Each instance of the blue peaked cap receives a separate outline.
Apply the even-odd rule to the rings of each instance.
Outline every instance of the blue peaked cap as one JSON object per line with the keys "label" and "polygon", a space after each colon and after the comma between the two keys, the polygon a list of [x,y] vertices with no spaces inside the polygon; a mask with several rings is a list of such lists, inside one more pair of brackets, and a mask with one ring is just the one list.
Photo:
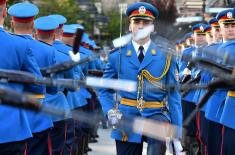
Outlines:
{"label": "blue peaked cap", "polygon": [[50,15],[48,16],[59,22],[59,24],[63,24],[67,22],[66,16],[65,18],[63,15],[57,14],[52,14],[54,15]]}
{"label": "blue peaked cap", "polygon": [[39,12],[39,10],[37,6],[31,3],[27,2],[23,2],[21,3],[17,3],[13,5],[8,9],[8,13],[12,16],[20,18],[24,18],[36,16]]}
{"label": "blue peaked cap", "polygon": [[137,2],[131,5],[127,8],[126,15],[130,18],[135,18],[142,19],[153,20],[159,16],[159,12],[158,12],[157,8],[150,4],[145,2]]}
{"label": "blue peaked cap", "polygon": [[50,17],[46,16],[41,17],[37,18],[34,22],[34,28],[40,30],[46,31],[50,30],[54,30],[59,27],[59,22]]}
{"label": "blue peaked cap", "polygon": [[74,26],[77,30],[78,28],[84,30],[85,29],[83,25],[79,24],[72,24],[70,25]]}
{"label": "blue peaked cap", "polygon": [[64,32],[63,33],[71,34],[75,34],[76,32],[76,28],[72,25],[64,25],[63,30]]}

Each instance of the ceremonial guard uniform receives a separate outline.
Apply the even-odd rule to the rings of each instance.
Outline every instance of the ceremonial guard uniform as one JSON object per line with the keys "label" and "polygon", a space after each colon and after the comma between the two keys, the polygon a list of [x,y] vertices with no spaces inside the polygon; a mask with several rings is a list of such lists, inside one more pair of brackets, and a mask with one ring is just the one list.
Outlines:
{"label": "ceremonial guard uniform", "polygon": [[[0,107],[1,122],[0,131],[0,154],[5,154],[3,155],[12,154],[17,155],[24,154],[26,150],[26,145],[25,140],[32,137],[30,126],[25,112],[23,109],[14,108],[2,105]],[[42,77],[38,66],[34,58],[31,50],[29,47],[29,43],[26,39],[21,36],[10,34],[4,31],[1,25],[0,30],[0,38],[1,42],[0,46],[1,52],[0,51],[1,58],[1,62],[0,64],[2,69],[7,69],[20,70],[29,72],[33,73],[36,77]],[[14,84],[5,85],[19,92],[23,92],[23,90],[37,94],[45,94],[45,89],[41,86],[28,86],[24,88],[24,85]],[[4,14],[6,0],[0,0],[0,4],[1,10],[0,15]],[[2,24],[4,20],[1,15],[0,20]]]}
{"label": "ceremonial guard uniform", "polygon": [[[235,108],[234,104],[235,100],[235,94],[233,90],[229,90],[226,98],[222,114],[221,115],[220,121],[224,126],[223,130],[222,131],[222,147],[221,154],[226,155],[235,154],[235,148],[234,150],[235,143],[234,138],[235,140],[235,119],[234,121]],[[231,10],[226,10],[220,13],[217,18],[218,18],[221,29],[222,34],[223,36],[223,40],[224,44],[220,47],[219,52],[223,51],[224,54],[229,55],[227,56],[234,60],[234,54],[235,44],[234,39],[235,41],[235,27],[234,29],[235,21],[235,10],[229,9]],[[226,61],[225,64],[229,67],[234,67],[234,62],[233,60],[232,64],[226,64]],[[224,31],[228,31],[227,33]]]}
{"label": "ceremonial guard uniform", "polygon": [[[34,15],[35,16],[37,15],[39,11],[37,7],[33,4],[29,3],[18,3],[16,4],[15,4],[9,8],[8,12],[12,17],[12,24],[14,31],[29,40],[29,45],[38,64],[40,68],[47,67],[51,66],[51,65],[55,64],[55,55],[54,51],[48,50],[47,51],[48,48],[44,46],[41,42],[34,40],[32,36]],[[49,154],[48,139],[48,135],[50,130],[53,126],[53,124],[52,119],[48,116],[42,113],[27,111],[27,114],[29,121],[30,126],[33,134],[32,138],[28,140],[27,153],[28,154],[36,155],[45,154]],[[56,93],[57,89],[52,87],[47,87],[46,90],[47,93]],[[24,24],[26,28],[28,24],[32,24],[32,26],[26,30],[23,28],[18,28],[17,24]],[[44,94],[43,96],[39,96],[37,97],[39,101],[43,104],[44,104]],[[27,32],[25,31],[29,32],[26,34],[21,33],[23,32]],[[21,11],[24,10],[26,11]]]}
{"label": "ceremonial guard uniform", "polygon": [[[50,48],[50,50],[55,52],[55,57],[56,63],[61,63],[70,60],[69,56],[61,52],[56,50],[52,45],[54,40],[55,31],[59,26],[59,22],[50,17],[46,16],[45,17],[41,17],[35,20],[36,38],[43,42],[48,49]],[[66,136],[66,118],[54,117],[52,117],[54,125],[54,127],[50,133],[51,142],[52,146],[52,153],[55,154],[59,154],[63,153],[65,144]],[[63,109],[68,112],[69,112],[70,109],[65,95],[64,94],[64,88],[60,87],[59,90],[56,94],[46,94],[46,100],[45,98],[46,103],[54,106],[58,108]],[[60,78],[73,78],[73,70],[69,70],[59,74],[55,77]],[[50,42],[48,42],[42,38],[39,37],[41,36],[45,36],[50,38]]]}
{"label": "ceremonial guard uniform", "polygon": [[[133,118],[139,116],[161,121],[168,121],[180,127],[182,124],[182,111],[179,92],[175,90],[169,92],[156,86],[156,91],[148,91],[148,85],[152,85],[156,82],[164,85],[173,84],[177,86],[178,82],[175,77],[176,63],[172,56],[163,52],[157,47],[155,43],[150,40],[142,46],[138,45],[135,41],[133,41],[124,46],[120,49],[115,50],[110,54],[103,78],[114,78],[132,80],[138,83],[138,92],[130,92],[120,91],[119,95],[121,97],[118,109],[115,109],[115,102],[113,96],[114,91],[107,89],[101,89],[99,97],[105,115],[110,119],[109,115],[115,110],[120,111],[123,115],[123,117],[129,117]],[[129,155],[133,154],[138,155],[142,154],[143,140],[145,140],[148,144],[148,154],[165,154],[165,143],[148,137],[144,138],[141,134],[137,134],[124,129],[117,129],[112,131],[112,136],[116,141],[117,154],[120,155],[128,154]],[[158,17],[158,12],[156,8],[147,3],[142,2],[138,2],[127,8],[127,14],[132,22],[143,21],[147,20],[151,21]],[[181,131],[178,132],[178,138],[181,138]],[[166,98],[168,102],[165,102]]]}
{"label": "ceremonial guard uniform", "polygon": [[[71,154],[75,154],[79,152],[80,150],[80,146],[78,145],[81,138],[80,139],[81,132],[79,132],[79,136],[78,137],[76,125],[77,127],[77,122],[72,119],[68,119],[67,122],[67,129],[66,148],[66,152],[70,152]],[[85,90],[83,86],[80,86],[78,90],[74,91],[67,91],[66,97],[67,97],[68,102],[71,111],[75,110],[78,106],[83,105],[87,103],[83,96],[82,91]],[[70,25],[64,25],[59,27],[63,30],[63,34],[62,32],[61,37],[62,39],[62,36],[67,38],[67,41],[70,37],[72,38],[72,42],[74,42],[74,38],[76,33],[76,29]],[[73,50],[71,46],[72,45],[67,45],[62,42],[59,38],[59,35],[55,41],[54,41],[53,45],[57,50],[69,55],[69,51]],[[80,65],[73,68],[74,73],[74,77],[72,78],[80,80],[83,78],[82,68]],[[63,19],[61,15],[52,15],[49,17],[53,17],[58,20],[61,21],[60,24],[64,24],[66,22],[61,19]],[[80,54],[82,60],[85,56],[82,54]]]}
{"label": "ceremonial guard uniform", "polygon": [[[221,132],[222,130],[222,126],[219,122],[221,115],[222,109],[227,91],[226,89],[219,89],[215,91],[215,93],[208,99],[207,104],[206,110],[205,112],[205,116],[208,121],[208,130],[207,147],[207,151],[208,155],[219,155],[221,152],[221,146],[222,136]],[[215,33],[220,33],[220,27],[217,19],[213,18],[208,22],[211,26],[212,30],[212,35],[214,39],[213,43],[207,47],[206,52],[207,56],[211,58],[210,60],[218,63],[222,63],[220,61],[216,61],[215,54],[218,50],[218,49],[222,44],[221,39],[223,39],[218,37],[215,35],[220,35]]]}
{"label": "ceremonial guard uniform", "polygon": [[[91,94],[82,86],[80,86],[79,89],[74,92],[68,91],[67,98],[72,110],[77,112],[82,111],[87,107],[88,101],[87,103],[87,98],[91,98]],[[85,140],[84,140],[87,136],[87,126],[84,122],[75,121],[75,134],[76,150],[78,155],[82,155],[85,151]],[[66,48],[70,51],[72,51],[72,47],[76,32],[77,27],[78,28],[82,29],[84,28],[80,25],[70,24],[72,25],[64,25],[63,34],[63,40],[68,42],[65,42],[67,47]],[[74,69],[75,79],[80,79],[84,80],[86,78],[84,74],[84,72],[88,73],[89,62],[78,66]],[[87,55],[83,54],[83,51],[80,47],[78,52],[81,60],[87,57]]]}

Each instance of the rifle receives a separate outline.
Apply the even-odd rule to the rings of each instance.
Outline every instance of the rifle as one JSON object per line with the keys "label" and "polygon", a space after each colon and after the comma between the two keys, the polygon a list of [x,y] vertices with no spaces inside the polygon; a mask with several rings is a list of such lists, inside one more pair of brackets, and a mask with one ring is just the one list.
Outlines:
{"label": "rifle", "polygon": [[185,86],[189,85],[194,84],[199,82],[201,78],[201,74],[200,73],[198,74],[197,75],[194,79],[192,79],[183,84],[185,89],[187,90],[184,90],[182,93],[182,97],[185,97],[189,91],[191,89],[187,89],[188,88]]}
{"label": "rifle", "polygon": [[235,89],[235,78],[233,78],[233,81],[229,81],[229,84],[227,81],[219,79],[212,82],[207,85],[207,91],[201,99],[194,110],[193,111],[184,122],[183,125],[184,127],[188,126],[188,125],[195,116],[200,109],[205,105],[208,100],[213,94],[216,90],[216,89],[221,88]]}
{"label": "rifle", "polygon": [[39,78],[30,73],[21,71],[9,70],[0,69],[0,77],[1,81],[0,82],[5,82],[3,83],[10,82],[28,84],[43,85],[50,86],[55,87],[53,86],[59,87],[63,87],[68,88],[75,89],[79,88],[80,84],[86,87],[97,87],[114,89],[126,91],[131,92],[136,90],[136,82],[127,80],[104,79],[100,78],[89,77],[85,80],[69,79],[61,79],[43,78]]}
{"label": "rifle", "polygon": [[[19,93],[12,89],[6,87],[0,86],[0,96],[1,104],[2,104],[19,108],[22,108],[30,110],[37,112],[42,112],[56,116],[64,118],[66,118],[70,116],[75,120],[93,125],[97,123],[96,119],[92,119],[94,114],[82,112],[83,111],[72,111],[68,113],[63,109],[59,108],[53,107],[47,104],[42,104],[40,103],[36,100],[31,98],[24,94],[24,95]],[[130,117],[132,118],[128,118],[122,119],[118,126],[120,128],[125,130],[126,131],[131,131],[137,133],[142,133],[142,134],[153,138],[156,139],[164,141],[166,136],[168,136],[175,137],[176,133],[179,128],[176,126],[166,123],[144,118],[136,117]],[[158,132],[152,132],[153,130]]]}
{"label": "rifle", "polygon": [[76,54],[77,54],[77,53],[79,50],[81,43],[84,31],[83,29],[77,28],[76,34],[73,45],[73,53]]}
{"label": "rifle", "polygon": [[200,66],[204,68],[205,66],[205,68],[209,68],[209,71],[211,71],[215,70],[219,71],[219,70],[228,74],[232,74],[234,69],[232,67],[228,67],[222,64],[217,63],[209,60],[207,59],[200,58],[196,58],[192,61],[194,61],[194,63],[198,64],[199,68]]}
{"label": "rifle", "polygon": [[89,76],[102,77],[103,75],[103,71],[97,70],[88,70],[88,74]]}
{"label": "rifle", "polygon": [[[95,60],[95,59],[101,55],[101,53],[98,53],[94,54],[78,61],[75,61],[71,60],[58,64],[51,66],[47,68],[41,68],[41,72],[43,76],[49,76],[52,74],[56,74],[70,69],[78,65],[83,64],[87,62]],[[130,40],[134,37],[130,34],[124,36],[120,38],[118,38],[113,40],[114,47],[117,48],[125,45],[130,42]],[[153,29],[153,25],[147,27],[146,28],[139,31],[138,32],[134,38],[137,40],[141,39],[145,36],[151,33]],[[79,41],[79,37],[75,37],[78,38],[75,42],[74,40],[73,50],[75,50],[77,49],[76,46],[80,45]],[[73,51],[75,55],[78,52],[74,51]]]}

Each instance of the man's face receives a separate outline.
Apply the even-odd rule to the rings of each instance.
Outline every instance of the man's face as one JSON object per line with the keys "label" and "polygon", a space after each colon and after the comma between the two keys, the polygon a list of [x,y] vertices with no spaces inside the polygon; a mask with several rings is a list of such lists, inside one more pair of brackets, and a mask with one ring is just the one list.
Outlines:
{"label": "man's face", "polygon": [[206,40],[208,44],[211,44],[213,40],[212,35],[209,31],[207,34],[206,32]]}
{"label": "man's face", "polygon": [[153,24],[153,22],[149,20],[137,19],[131,19],[130,22],[129,27],[129,31],[132,32],[133,36],[134,34],[135,36],[138,31],[139,30],[144,28]]}
{"label": "man's face", "polygon": [[222,40],[222,35],[220,31],[220,27],[212,27],[212,31],[211,31],[213,38],[213,40],[217,41]]}
{"label": "man's face", "polygon": [[202,34],[194,33],[194,38],[196,46],[197,45],[201,45],[206,43],[206,38],[205,34]]}
{"label": "man's face", "polygon": [[189,38],[186,40],[186,44],[189,46],[193,45],[194,43],[194,39],[193,38]]}
{"label": "man's face", "polygon": [[220,24],[221,28],[221,32],[223,36],[223,39],[226,40],[234,40],[235,38],[235,24],[226,24],[222,23]]}

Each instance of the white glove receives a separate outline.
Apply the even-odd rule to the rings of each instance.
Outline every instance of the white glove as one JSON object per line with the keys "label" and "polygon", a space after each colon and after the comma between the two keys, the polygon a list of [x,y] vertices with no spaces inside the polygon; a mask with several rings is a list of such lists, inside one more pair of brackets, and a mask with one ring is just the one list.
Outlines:
{"label": "white glove", "polygon": [[[179,140],[174,138],[173,140],[168,137],[166,139],[166,147],[170,154],[176,153],[174,154],[179,155],[179,153],[183,151],[183,148],[180,141]],[[174,150],[175,152],[172,151]],[[173,148],[174,146],[174,149]]]}
{"label": "white glove", "polygon": [[191,70],[190,70],[187,68],[186,67],[182,73],[184,75],[191,75]]}
{"label": "white glove", "polygon": [[108,117],[108,119],[112,126],[113,126],[117,125],[119,121],[120,121],[122,117],[122,113],[117,109],[112,109],[110,110],[109,110],[107,115]]}
{"label": "white glove", "polygon": [[69,51],[69,54],[72,60],[76,62],[80,61],[80,53],[75,54],[71,51]]}

